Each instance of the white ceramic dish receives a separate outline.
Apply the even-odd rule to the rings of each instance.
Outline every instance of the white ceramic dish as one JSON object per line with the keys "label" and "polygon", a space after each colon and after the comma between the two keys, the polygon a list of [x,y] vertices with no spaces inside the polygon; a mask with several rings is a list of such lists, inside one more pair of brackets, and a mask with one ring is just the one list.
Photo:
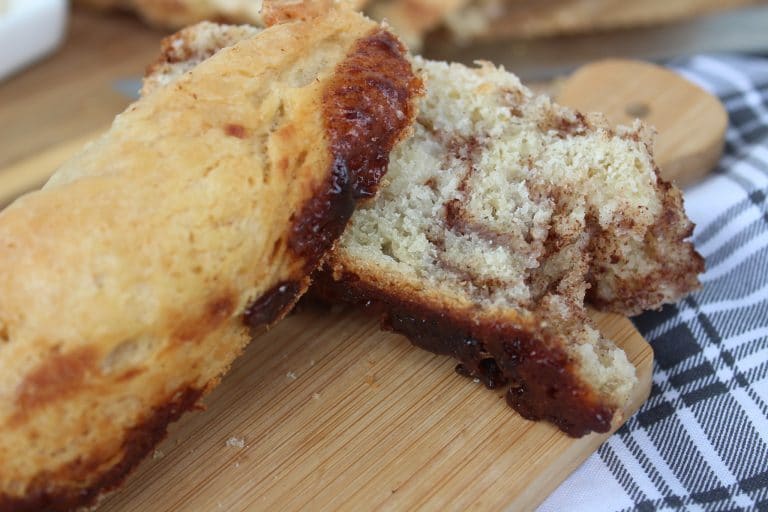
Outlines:
{"label": "white ceramic dish", "polygon": [[0,81],[25,66],[53,52],[62,42],[66,27],[68,8],[68,0],[0,0]]}

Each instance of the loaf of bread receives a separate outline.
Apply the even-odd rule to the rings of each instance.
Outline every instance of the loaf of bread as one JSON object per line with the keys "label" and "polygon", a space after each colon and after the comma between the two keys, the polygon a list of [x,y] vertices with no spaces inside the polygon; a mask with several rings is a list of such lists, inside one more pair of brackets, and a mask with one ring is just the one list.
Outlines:
{"label": "loaf of bread", "polygon": [[[204,25],[186,55],[202,61],[164,86],[158,86],[116,118],[110,130],[62,166],[42,190],[23,196],[0,214],[0,511],[65,511],[92,504],[100,493],[116,487],[165,434],[167,424],[198,404],[249,341],[249,334],[280,319],[309,285],[309,275],[340,234],[359,199],[371,197],[387,167],[389,151],[411,124],[420,83],[399,41],[378,24],[351,12],[332,12],[316,20],[286,23],[263,31],[236,27],[239,43],[217,52],[204,43],[223,40],[216,26]],[[166,47],[181,52],[188,33],[172,40]],[[154,67],[161,69],[180,54],[167,52]]]}
{"label": "loaf of bread", "polygon": [[459,359],[459,372],[481,380],[490,388],[508,386],[507,402],[525,418],[550,420],[569,435],[580,436],[591,431],[606,432],[619,417],[636,382],[635,371],[623,352],[597,331],[587,315],[585,301],[606,310],[629,314],[658,307],[696,289],[704,262],[687,240],[694,227],[684,214],[680,191],[660,178],[651,153],[651,132],[639,123],[630,128],[611,129],[601,115],[586,116],[533,95],[511,74],[485,63],[476,69],[417,59],[417,66],[426,77],[427,93],[420,105],[413,135],[394,149],[385,185],[376,200],[359,208],[314,283],[317,293],[332,300],[359,304],[381,315],[385,327],[407,335],[415,345]]}
{"label": "loaf of bread", "polygon": [[421,47],[427,34],[445,25],[449,19],[459,18],[463,14],[471,16],[463,22],[472,27],[488,25],[489,16],[496,13],[483,10],[481,16],[471,9],[472,0],[370,0],[366,6],[372,17],[379,19],[385,19],[393,26],[399,37],[403,39],[410,48],[417,49]]}

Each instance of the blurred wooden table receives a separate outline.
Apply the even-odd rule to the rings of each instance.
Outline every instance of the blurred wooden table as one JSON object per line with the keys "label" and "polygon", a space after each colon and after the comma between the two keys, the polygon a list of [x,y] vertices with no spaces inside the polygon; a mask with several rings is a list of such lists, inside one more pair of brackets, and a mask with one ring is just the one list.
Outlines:
{"label": "blurred wooden table", "polygon": [[82,136],[108,126],[114,116],[125,108],[130,101],[112,88],[117,79],[141,76],[145,67],[157,56],[162,32],[147,27],[129,15],[113,15],[105,16],[75,9],[71,17],[68,35],[62,48],[54,54],[0,83],[0,168],[29,157],[55,144]]}

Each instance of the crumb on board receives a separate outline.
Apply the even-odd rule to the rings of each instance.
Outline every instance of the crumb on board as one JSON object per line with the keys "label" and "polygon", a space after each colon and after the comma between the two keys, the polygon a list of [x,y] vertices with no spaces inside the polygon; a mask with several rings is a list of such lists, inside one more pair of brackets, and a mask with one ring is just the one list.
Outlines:
{"label": "crumb on board", "polygon": [[321,396],[319,393],[314,393],[313,392],[312,397],[314,400],[319,400]]}
{"label": "crumb on board", "polygon": [[230,447],[240,448],[241,449],[245,447],[245,440],[242,438],[235,437],[233,436],[228,439],[226,443],[227,446]]}
{"label": "crumb on board", "polygon": [[153,451],[152,458],[156,460],[162,458],[166,455],[161,451],[162,450],[156,449]]}
{"label": "crumb on board", "polygon": [[296,380],[297,378],[297,374],[295,373],[296,372],[290,371],[286,373],[286,377],[291,380]]}

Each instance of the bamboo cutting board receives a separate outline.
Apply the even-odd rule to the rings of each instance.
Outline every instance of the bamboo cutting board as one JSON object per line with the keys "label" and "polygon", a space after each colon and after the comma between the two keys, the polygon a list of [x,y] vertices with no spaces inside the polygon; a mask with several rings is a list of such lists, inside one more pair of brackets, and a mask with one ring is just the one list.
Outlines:
{"label": "bamboo cutting board", "polygon": [[[493,392],[453,372],[454,360],[417,349],[401,336],[380,331],[376,321],[351,310],[332,311],[314,306],[290,317],[252,342],[222,383],[205,401],[208,410],[183,417],[172,429],[171,435],[129,480],[123,490],[108,498],[99,510],[112,512],[145,511],[338,510],[532,510],[608,437],[593,434],[580,439],[569,438],[549,424],[525,421],[506,405],[502,391]],[[625,317],[595,314],[601,330],[624,348],[638,369],[640,382],[628,411],[631,415],[647,397],[651,384],[652,351]]]}

